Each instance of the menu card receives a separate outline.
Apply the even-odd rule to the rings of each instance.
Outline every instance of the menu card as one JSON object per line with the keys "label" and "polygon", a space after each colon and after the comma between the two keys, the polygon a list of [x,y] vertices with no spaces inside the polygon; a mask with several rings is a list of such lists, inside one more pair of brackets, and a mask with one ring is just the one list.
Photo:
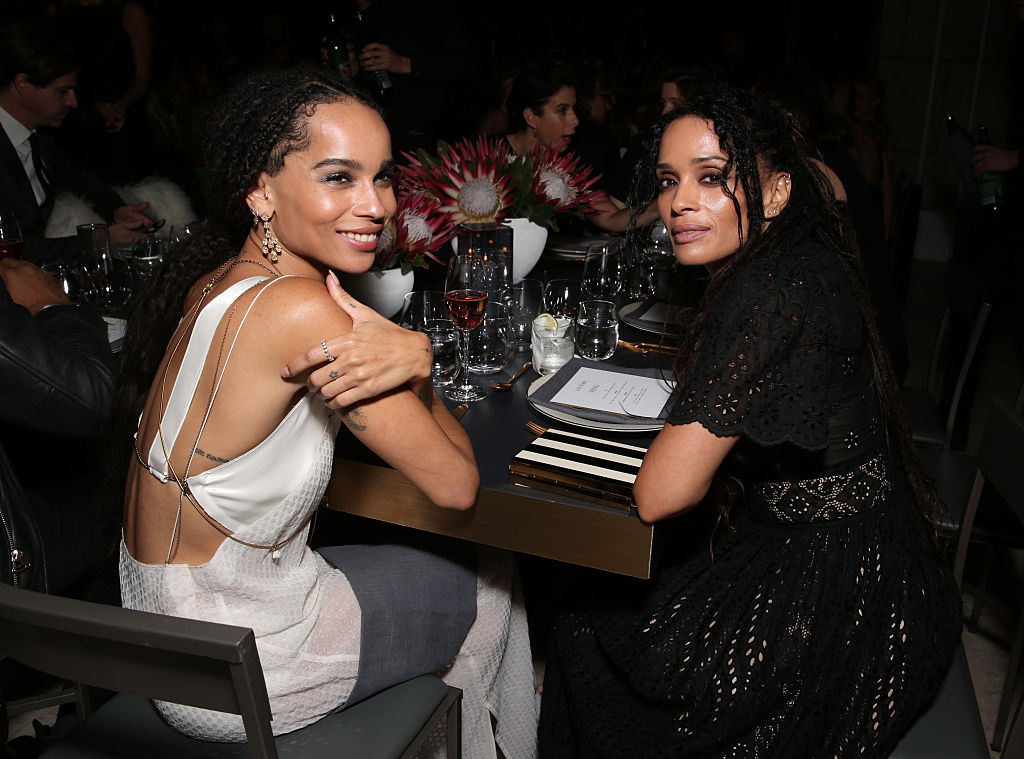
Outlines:
{"label": "menu card", "polygon": [[581,366],[551,399],[551,403],[632,417],[653,419],[658,418],[671,393],[671,386],[663,379]]}

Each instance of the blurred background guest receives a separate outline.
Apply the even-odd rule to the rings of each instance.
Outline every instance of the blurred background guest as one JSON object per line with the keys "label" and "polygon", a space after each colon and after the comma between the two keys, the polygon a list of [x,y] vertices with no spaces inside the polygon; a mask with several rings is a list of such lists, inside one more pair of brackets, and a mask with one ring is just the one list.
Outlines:
{"label": "blurred background guest", "polygon": [[479,63],[485,57],[478,37],[467,22],[468,12],[458,0],[439,0],[429,3],[412,0],[356,0],[353,7],[341,16],[351,34],[362,75],[360,82],[383,106],[396,151],[411,151],[421,147],[433,150],[438,139],[450,141],[474,131],[481,108],[479,94],[488,70]]}
{"label": "blurred background guest", "polygon": [[76,105],[76,60],[72,52],[61,43],[45,18],[6,23],[0,27],[0,123],[3,127],[0,143],[0,205],[14,212],[22,228],[25,258],[35,262],[78,257],[78,243],[75,237],[44,238],[45,230],[59,192],[71,192],[83,197],[101,217],[111,223],[110,238],[112,243],[134,242],[146,238],[141,228],[150,221],[143,213],[146,203],[130,206],[96,174],[83,169],[56,145],[50,135],[38,129],[58,127]]}
{"label": "blurred background guest", "polygon": [[156,147],[146,108],[152,80],[154,48],[152,22],[144,7],[133,0],[59,0],[49,5],[60,38],[75,52],[79,65],[77,94],[81,108],[71,116],[60,134],[66,149],[80,156],[87,166],[113,184],[136,181],[153,173],[156,168]]}

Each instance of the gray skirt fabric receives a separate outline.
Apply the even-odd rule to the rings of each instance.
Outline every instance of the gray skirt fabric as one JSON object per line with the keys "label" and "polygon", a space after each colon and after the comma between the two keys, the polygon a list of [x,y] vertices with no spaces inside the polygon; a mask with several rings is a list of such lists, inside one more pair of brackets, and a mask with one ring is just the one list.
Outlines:
{"label": "gray skirt fabric", "polygon": [[362,619],[357,683],[343,709],[386,688],[417,676],[442,669],[454,660],[476,615],[476,575],[471,546],[460,546],[452,551],[447,543],[443,554],[425,547],[387,544],[383,545],[351,545],[320,547],[319,553],[346,576],[359,602]]}

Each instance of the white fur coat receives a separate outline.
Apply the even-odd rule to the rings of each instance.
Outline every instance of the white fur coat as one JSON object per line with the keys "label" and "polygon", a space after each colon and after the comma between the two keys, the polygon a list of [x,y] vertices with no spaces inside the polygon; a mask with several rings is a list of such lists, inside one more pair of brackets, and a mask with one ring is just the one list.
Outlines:
{"label": "white fur coat", "polygon": [[[153,220],[165,219],[165,228],[182,226],[196,221],[197,217],[188,195],[176,183],[161,177],[149,177],[137,183],[113,188],[127,204],[134,205],[147,200],[151,205],[143,212]],[[77,224],[100,223],[104,221],[83,199],[70,193],[62,193],[57,196],[45,229],[45,237],[66,237],[75,235]]]}

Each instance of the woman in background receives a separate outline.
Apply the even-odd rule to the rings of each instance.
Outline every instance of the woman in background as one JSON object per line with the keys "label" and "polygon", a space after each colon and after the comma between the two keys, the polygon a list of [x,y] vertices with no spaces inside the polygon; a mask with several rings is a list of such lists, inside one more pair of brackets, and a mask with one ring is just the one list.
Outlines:
{"label": "woman in background", "polygon": [[[575,80],[571,72],[557,65],[538,65],[524,68],[513,82],[506,100],[509,130],[504,137],[510,153],[517,155],[527,155],[535,150],[546,148],[560,152],[570,150],[574,134],[580,122],[575,112],[576,100]],[[595,204],[596,213],[587,216],[587,220],[600,229],[608,232],[623,233],[629,224],[629,212],[622,201],[607,194]],[[653,207],[640,215],[636,224],[645,225],[657,218]]]}

